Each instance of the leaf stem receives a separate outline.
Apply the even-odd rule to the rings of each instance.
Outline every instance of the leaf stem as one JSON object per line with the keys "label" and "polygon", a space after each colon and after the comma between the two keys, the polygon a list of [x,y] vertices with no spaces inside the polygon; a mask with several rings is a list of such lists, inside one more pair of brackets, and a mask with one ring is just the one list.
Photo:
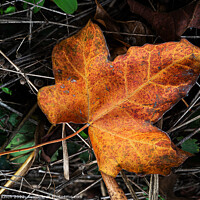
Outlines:
{"label": "leaf stem", "polygon": [[120,188],[115,179],[115,178],[108,175],[102,172],[101,173],[102,177],[106,185],[109,195],[111,199],[112,200],[127,200],[127,198],[124,193],[122,189]]}
{"label": "leaf stem", "polygon": [[30,147],[21,149],[14,150],[3,152],[0,153],[0,156],[9,154],[13,153],[18,152],[29,150],[35,149],[46,145],[49,144],[55,143],[59,142],[64,141],[72,137],[73,137],[88,127],[89,127],[90,124],[86,123],[88,124],[86,124],[80,129],[76,132],[64,138],[62,138],[55,140],[50,141],[40,144]]}

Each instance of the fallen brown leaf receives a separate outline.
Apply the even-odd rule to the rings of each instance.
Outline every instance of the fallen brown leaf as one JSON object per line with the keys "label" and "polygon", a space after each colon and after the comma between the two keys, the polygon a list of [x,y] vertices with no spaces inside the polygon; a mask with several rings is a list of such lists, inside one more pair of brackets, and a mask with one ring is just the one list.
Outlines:
{"label": "fallen brown leaf", "polygon": [[186,6],[177,10],[166,13],[156,12],[147,7],[140,3],[134,0],[128,0],[128,3],[132,12],[135,14],[139,15],[145,19],[152,27],[161,38],[165,41],[170,41],[179,40],[181,35],[185,32],[187,28],[192,27],[196,28],[200,28],[200,1],[194,1]]}

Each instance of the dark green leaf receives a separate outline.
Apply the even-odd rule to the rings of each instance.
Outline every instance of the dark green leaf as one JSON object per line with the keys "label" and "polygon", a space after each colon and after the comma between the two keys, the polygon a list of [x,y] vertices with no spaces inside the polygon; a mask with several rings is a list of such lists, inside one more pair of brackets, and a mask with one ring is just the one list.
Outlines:
{"label": "dark green leaf", "polygon": [[184,142],[181,146],[182,146],[182,150],[192,153],[198,153],[199,152],[199,148],[200,148],[198,143],[196,142],[199,140],[193,139],[188,139],[188,140]]}
{"label": "dark green leaf", "polygon": [[[9,144],[6,148],[7,150],[8,148],[13,149],[15,147],[20,145],[21,146],[16,148],[19,149],[30,147],[35,145],[33,144],[35,144],[33,140],[27,142],[27,138],[22,134],[18,133]],[[17,152],[10,154],[11,156],[16,157],[22,155],[24,156],[14,159],[15,164],[16,163],[24,163],[30,154],[27,152],[32,152],[32,150],[26,150],[28,151],[18,152]]]}
{"label": "dark green leaf", "polygon": [[8,162],[6,158],[6,156],[1,156],[0,159],[0,170],[6,170],[11,169],[11,167]]}
{"label": "dark green leaf", "polygon": [[11,13],[15,12],[16,8],[13,6],[9,6],[9,8],[8,6],[4,12],[5,14],[10,13]]}
{"label": "dark green leaf", "polygon": [[80,150],[81,146],[81,145],[75,143],[69,142],[67,142],[67,147],[69,156],[72,155],[76,153]]}
{"label": "dark green leaf", "polygon": [[6,87],[2,87],[4,88],[1,88],[3,92],[5,92],[7,94],[12,95],[12,91],[8,88]]}
{"label": "dark green leaf", "polygon": [[0,146],[2,146],[6,140],[7,138],[6,134],[2,132],[0,132]]}
{"label": "dark green leaf", "polygon": [[56,5],[62,10],[66,13],[70,14],[74,13],[77,9],[77,0],[53,0]]}
{"label": "dark green leaf", "polygon": [[9,118],[9,122],[14,128],[16,126],[20,119],[20,118],[17,114],[13,113],[12,113]]}
{"label": "dark green leaf", "polygon": [[3,12],[3,8],[0,8],[0,14],[2,15],[4,11]]}
{"label": "dark green leaf", "polygon": [[[82,131],[78,134],[84,139],[87,139],[88,137],[88,135]],[[77,132],[79,129],[78,127]]]}
{"label": "dark green leaf", "polygon": [[61,146],[53,155],[51,158],[51,162],[53,162],[57,160],[59,155],[59,150],[63,148]]}
{"label": "dark green leaf", "polygon": [[[34,146],[34,138],[35,124],[34,126],[31,122],[27,121],[18,132],[6,148],[6,149],[10,149],[12,150],[17,147],[17,149],[19,149]],[[27,159],[30,154],[29,151],[22,151],[24,152],[20,152],[12,153],[11,156],[16,157],[22,155],[23,155],[22,157],[14,159],[14,162],[17,163],[23,163]],[[10,122],[12,126],[16,127],[16,126],[20,119],[17,114],[12,113],[10,116],[9,121]]]}
{"label": "dark green leaf", "polygon": [[85,164],[89,159],[89,153],[88,152],[84,152],[80,154],[79,157]]}

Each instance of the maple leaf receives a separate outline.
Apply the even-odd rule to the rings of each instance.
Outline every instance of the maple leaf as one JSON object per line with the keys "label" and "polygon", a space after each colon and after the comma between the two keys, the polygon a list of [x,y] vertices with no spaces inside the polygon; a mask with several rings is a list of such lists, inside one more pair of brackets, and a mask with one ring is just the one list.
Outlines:
{"label": "maple leaf", "polygon": [[138,2],[134,0],[129,0],[127,1],[130,7],[132,12],[139,15],[144,18],[164,41],[170,41],[179,40],[181,35],[185,32],[187,28],[191,27],[196,28],[200,28],[200,1],[194,1],[182,8],[172,11],[168,13],[155,12],[149,8]]}
{"label": "maple leaf", "polygon": [[113,177],[117,175],[121,169],[141,174],[159,174],[166,175],[170,173],[171,167],[179,166],[191,154],[183,151],[176,147],[165,132],[152,125],[156,121],[169,109],[184,96],[185,96],[196,81],[200,72],[200,52],[199,48],[192,45],[186,40],[181,40],[181,42],[171,42],[158,45],[152,45],[148,44],[141,47],[130,47],[126,55],[117,56],[113,62],[107,59],[109,54],[103,34],[98,26],[89,21],[87,25],[80,32],[56,45],[52,53],[53,69],[55,80],[55,85],[43,87],[38,94],[38,103],[43,112],[46,114],[50,122],[54,124],[67,122],[80,123],[87,123],[90,125],[88,129],[89,134],[99,167],[100,171]]}

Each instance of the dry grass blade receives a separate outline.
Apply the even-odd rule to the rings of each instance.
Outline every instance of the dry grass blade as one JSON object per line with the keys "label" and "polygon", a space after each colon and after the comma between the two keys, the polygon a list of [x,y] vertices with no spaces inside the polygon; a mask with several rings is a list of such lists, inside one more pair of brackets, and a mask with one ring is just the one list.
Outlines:
{"label": "dry grass blade", "polygon": [[[65,140],[66,141],[62,141],[63,155],[63,164],[64,176],[66,180],[69,180],[69,160],[67,146],[67,141]],[[65,127],[65,123],[63,123],[62,126],[62,138],[65,138],[66,136]]]}
{"label": "dry grass blade", "polygon": [[159,181],[158,175],[154,174],[155,175],[151,175],[150,181],[149,192],[149,200],[158,200],[159,186],[158,179]]}

